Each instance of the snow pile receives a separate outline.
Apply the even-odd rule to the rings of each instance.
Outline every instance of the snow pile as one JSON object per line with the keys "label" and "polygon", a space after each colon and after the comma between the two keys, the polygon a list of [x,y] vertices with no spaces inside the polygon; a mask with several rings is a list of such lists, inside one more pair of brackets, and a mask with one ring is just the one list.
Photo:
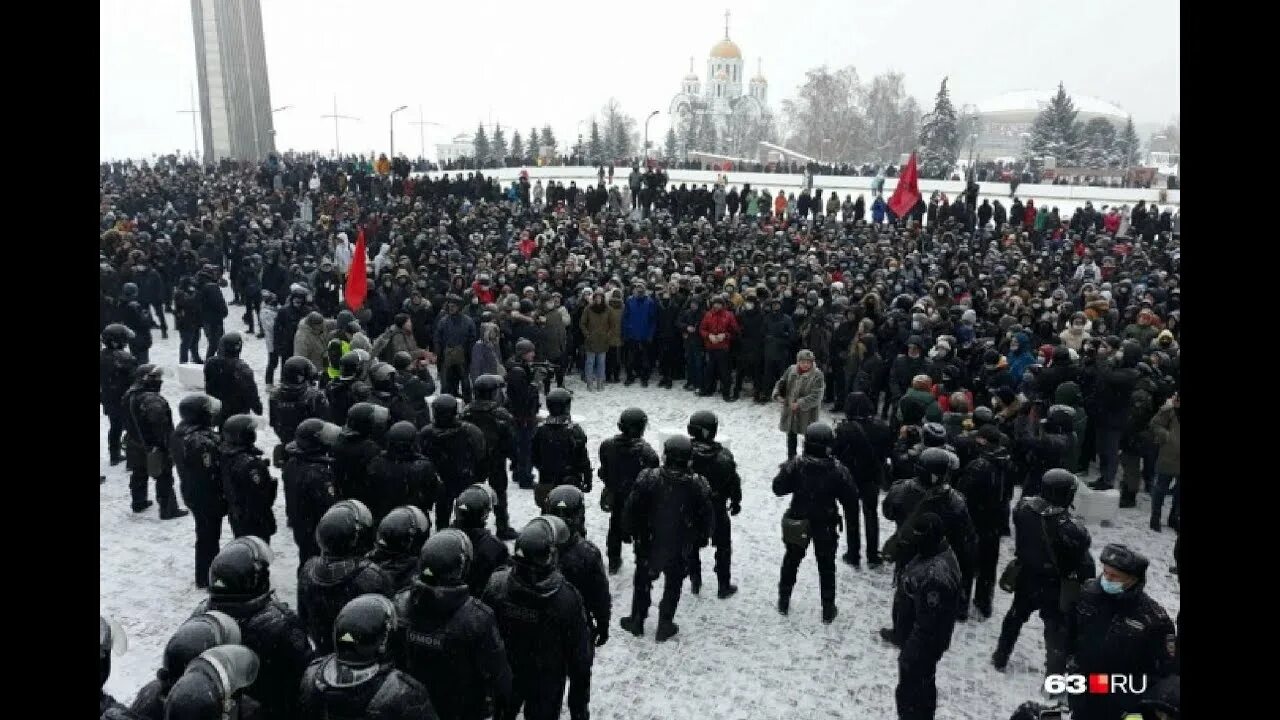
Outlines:
{"label": "snow pile", "polygon": [[[730,438],[743,480],[743,511],[733,519],[733,574],[741,592],[729,600],[716,600],[711,548],[704,549],[704,589],[700,597],[685,591],[676,618],[681,633],[661,646],[653,640],[662,581],[656,582],[646,638],[636,638],[617,627],[617,618],[630,614],[633,564],[630,547],[625,545],[623,570],[610,578],[614,605],[610,642],[598,650],[593,674],[592,715],[602,719],[714,718],[763,720],[814,717],[893,718],[897,652],[871,635],[890,621],[892,570],[855,570],[837,560],[837,602],[841,613],[830,626],[821,624],[817,572],[811,552],[802,563],[788,618],[774,610],[782,546],[778,523],[788,500],[773,496],[769,484],[785,454],[785,437],[777,431],[777,407],[699,397],[686,391],[607,385],[603,392],[586,392],[575,374],[565,380],[575,395],[573,414],[587,432],[593,466],[597,466],[599,442],[616,432],[617,417],[626,406],[640,406],[650,415],[647,438],[661,452],[658,429],[678,431],[696,409],[711,409],[720,417],[720,435]],[[100,610],[121,623],[129,637],[129,653],[115,659],[106,691],[127,702],[158,668],[166,641],[204,595],[193,584],[193,520],[159,521],[155,507],[137,516],[130,511],[125,466],[108,467],[105,416],[100,421],[100,463],[108,482],[100,486]],[[988,662],[1012,596],[996,590],[994,618],[959,624],[937,674],[940,720],[990,720],[1008,717],[1020,703],[1040,695],[1044,651],[1040,622],[1034,615],[1024,628],[1005,675],[995,671]],[[1169,573],[1174,533],[1154,534],[1147,528],[1148,496],[1141,495],[1138,509],[1119,511],[1114,528],[1090,525],[1095,555],[1106,542],[1124,542],[1152,559],[1147,589],[1174,617],[1180,605],[1177,578]],[[297,549],[286,527],[282,494],[278,502],[272,582],[279,598],[296,608]],[[518,528],[536,514],[532,493],[511,484],[510,494],[512,524]],[[588,503],[587,532],[603,553],[607,516],[598,508],[599,482]],[[177,332],[167,340],[156,338],[150,360],[169,368],[177,367]],[[261,389],[266,356],[263,342],[247,334],[243,357],[253,367]],[[171,374],[163,391],[174,407],[187,392]],[[259,429],[258,445],[269,454],[277,440],[270,428]],[[1002,541],[1000,567],[1011,557],[1012,542]],[[239,330],[237,307],[228,318],[227,330]],[[894,526],[881,519],[882,543]],[[224,523],[222,543],[231,540],[230,528]]]}

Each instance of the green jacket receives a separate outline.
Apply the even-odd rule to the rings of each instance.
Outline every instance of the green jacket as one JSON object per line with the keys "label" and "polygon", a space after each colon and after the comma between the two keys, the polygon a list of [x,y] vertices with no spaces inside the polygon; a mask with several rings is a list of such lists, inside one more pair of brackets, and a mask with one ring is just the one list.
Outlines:
{"label": "green jacket", "polygon": [[1157,473],[1162,474],[1180,476],[1180,419],[1172,405],[1172,401],[1167,401],[1152,419],[1150,426],[1155,436],[1159,449],[1157,464]]}
{"label": "green jacket", "polygon": [[922,422],[942,422],[942,413],[933,395],[927,391],[912,388],[907,391],[898,402],[898,414],[902,423],[910,425]]}

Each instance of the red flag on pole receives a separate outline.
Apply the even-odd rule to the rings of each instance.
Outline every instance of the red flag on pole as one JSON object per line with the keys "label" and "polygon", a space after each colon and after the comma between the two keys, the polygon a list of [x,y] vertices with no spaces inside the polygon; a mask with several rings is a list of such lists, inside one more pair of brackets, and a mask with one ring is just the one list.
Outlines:
{"label": "red flag on pole", "polygon": [[888,202],[889,207],[898,218],[905,218],[911,210],[922,197],[918,187],[918,173],[915,153],[912,153],[908,163],[902,171],[894,191]]}
{"label": "red flag on pole", "polygon": [[353,312],[359,310],[364,304],[367,292],[365,232],[363,226],[359,230],[352,261],[350,265],[344,292],[344,298],[347,305]]}

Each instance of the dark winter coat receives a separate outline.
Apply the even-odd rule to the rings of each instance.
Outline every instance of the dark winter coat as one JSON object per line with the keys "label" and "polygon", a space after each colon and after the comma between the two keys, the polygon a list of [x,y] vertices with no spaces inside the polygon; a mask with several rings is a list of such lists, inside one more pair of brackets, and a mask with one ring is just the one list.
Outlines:
{"label": "dark winter coat", "polygon": [[134,337],[129,343],[129,347],[134,355],[140,355],[152,346],[151,328],[157,327],[148,308],[136,300],[121,304],[119,321],[133,331]]}
{"label": "dark winter coat", "polygon": [[282,444],[286,444],[293,441],[296,428],[306,419],[315,418],[328,421],[330,414],[328,401],[324,393],[318,389],[306,384],[299,385],[282,383],[270,395],[268,403],[268,411],[269,423]]}
{"label": "dark winter coat", "polygon": [[638,557],[646,560],[650,572],[672,571],[682,574],[689,553],[705,546],[710,540],[712,518],[711,491],[705,479],[688,471],[665,467],[645,470],[637,478],[624,509],[624,528],[633,539]]}
{"label": "dark winter coat", "polygon": [[772,482],[772,490],[776,496],[792,495],[786,516],[796,519],[807,519],[814,529],[834,529],[841,521],[836,506],[837,501],[844,508],[846,515],[858,512],[858,490],[848,469],[836,458],[802,455],[783,463]]}
{"label": "dark winter coat", "polygon": [[507,408],[514,418],[528,420],[535,418],[541,406],[541,402],[538,388],[534,383],[534,374],[530,366],[522,362],[512,362],[507,365]]}
{"label": "dark winter coat", "polygon": [[328,383],[324,390],[329,406],[329,418],[331,422],[340,426],[345,426],[347,417],[350,407],[359,402],[369,399],[372,395],[372,388],[367,382],[353,378],[337,378]]}
{"label": "dark winter coat", "polygon": [[963,496],[949,485],[926,488],[914,479],[896,481],[886,495],[882,507],[883,516],[898,525],[895,532],[897,551],[890,559],[901,565],[907,563],[917,553],[912,534],[912,529],[905,526],[912,513],[918,518],[926,513],[936,513],[943,522],[947,541],[958,559],[964,564],[976,551],[976,531]]}
{"label": "dark winter coat", "polygon": [[376,527],[390,511],[402,505],[412,505],[424,510],[434,506],[441,484],[434,467],[430,461],[415,448],[408,450],[389,448],[372,459],[368,465],[369,497],[369,508]]}
{"label": "dark winter coat", "polygon": [[580,426],[566,416],[549,417],[534,431],[532,439],[532,464],[538,470],[538,483],[556,485],[573,485],[588,492],[591,486],[592,469],[587,449],[587,436]]}
{"label": "dark winter coat", "polygon": [[633,295],[626,300],[622,317],[622,336],[625,341],[635,341],[648,342],[653,339],[656,331],[658,315],[658,303],[650,296],[646,295],[637,297]]}
{"label": "dark winter coat", "polygon": [[[1004,478],[1009,459],[1000,447],[978,448],[974,442],[975,458],[965,464],[955,482],[955,489],[961,493],[978,536],[987,538],[998,537],[1007,519],[1007,506],[1003,499]],[[970,438],[966,436],[959,439],[957,443],[963,443]]]}
{"label": "dark winter coat", "polygon": [[467,584],[473,596],[480,597],[494,572],[510,564],[510,556],[506,545],[484,527],[477,528],[461,528],[472,542],[473,556],[467,579]]}
{"label": "dark winter coat", "polygon": [[286,503],[286,517],[296,536],[311,540],[302,555],[308,558],[320,553],[314,538],[315,528],[323,514],[339,499],[332,458],[324,449],[308,452],[300,451],[295,443],[286,446],[287,456],[282,474]]}
{"label": "dark winter coat", "polygon": [[123,409],[125,393],[132,383],[134,372],[138,365],[136,358],[127,350],[114,350],[103,348],[100,352],[100,402],[106,410]]}
{"label": "dark winter coat", "polygon": [[440,478],[444,491],[451,497],[455,497],[469,485],[485,480],[482,474],[487,450],[483,433],[473,424],[459,420],[456,425],[444,428],[433,425],[422,429],[419,438],[423,453],[431,462]]}
{"label": "dark winter coat", "polygon": [[892,363],[889,376],[889,390],[890,396],[896,399],[905,395],[911,388],[912,379],[917,375],[924,374],[927,362],[923,354],[913,359],[908,354],[904,353],[897,356]]}
{"label": "dark winter coat", "polygon": [[918,664],[927,666],[937,661],[949,647],[957,613],[965,601],[961,570],[956,555],[944,539],[939,548],[928,554],[915,555],[906,565],[896,590],[902,600],[894,602],[894,627],[905,636],[898,639],[902,645],[898,663],[904,674]]}
{"label": "dark winter coat", "polygon": [[373,593],[391,597],[393,590],[392,582],[374,563],[363,557],[334,557],[323,555],[309,559],[298,572],[298,614],[319,655],[334,650],[333,625],[339,612],[347,603],[363,594]]}
{"label": "dark winter coat", "polygon": [[494,476],[495,473],[504,473],[506,461],[515,461],[515,433],[514,418],[506,409],[491,401],[478,401],[468,406],[461,416],[461,420],[471,423],[481,430],[485,441],[485,453],[482,464],[482,473],[486,479]]}
{"label": "dark winter coat", "polygon": [[217,325],[227,316],[228,312],[227,306],[221,290],[215,282],[210,281],[204,283],[199,290],[201,321],[203,325]]}
{"label": "dark winter coat", "polygon": [[611,597],[610,588],[600,550],[594,543],[573,532],[569,541],[559,548],[559,567],[564,576],[580,594],[592,629],[608,628],[611,616]]}
{"label": "dark winter coat", "polygon": [[713,441],[693,440],[692,445],[693,451],[690,469],[705,479],[709,485],[713,507],[722,512],[729,504],[740,504],[742,499],[741,481],[733,454],[719,443]]}
{"label": "dark winter coat", "polygon": [[355,685],[334,685],[326,678],[327,666],[337,662],[336,654],[316,659],[305,671],[301,686],[298,720],[334,720],[338,718],[363,718],[369,720],[437,720],[438,716],[434,710],[425,686],[416,679],[387,664],[381,667],[373,677]]}
{"label": "dark winter coat", "polygon": [[357,499],[369,506],[371,500],[371,482],[369,478],[369,465],[382,451],[381,446],[374,440],[354,431],[343,428],[333,450],[334,464],[334,480],[340,499]]}
{"label": "dark winter coat", "polygon": [[1089,553],[1091,538],[1082,521],[1062,509],[1051,505],[1041,497],[1031,496],[1020,499],[1012,513],[1012,523],[1015,533],[1015,554],[1028,581],[1037,586],[1052,591],[1055,596],[1061,580],[1068,577],[1083,579],[1092,576],[1094,568],[1093,561]]}
{"label": "dark winter coat", "polygon": [[245,447],[224,441],[219,448],[219,466],[223,494],[227,501],[229,522],[235,537],[253,535],[268,541],[277,529],[275,517],[272,509],[277,495],[277,480],[270,475],[268,461],[262,457],[262,451],[254,446]]}
{"label": "dark winter coat", "polygon": [[263,410],[261,400],[252,370],[243,359],[218,356],[206,359],[203,370],[205,383],[205,392],[223,402],[221,418],[225,419],[237,414],[246,414],[251,412],[261,415]]}
{"label": "dark winter coat", "polygon": [[606,352],[609,348],[610,337],[614,334],[615,330],[612,326],[614,315],[608,311],[607,305],[598,305],[592,304],[582,311],[579,322],[579,326],[583,334],[583,350],[588,353],[599,353]]}
{"label": "dark winter coat", "polygon": [[170,453],[177,471],[181,495],[186,506],[198,515],[219,516],[226,515],[227,507],[221,484],[219,441],[218,433],[214,429],[190,424],[184,421],[180,423],[174,432],[169,443]]}
{"label": "dark winter coat", "polygon": [[603,441],[598,449],[600,462],[598,473],[609,496],[611,507],[615,512],[619,512],[624,508],[636,479],[643,470],[659,467],[659,459],[653,448],[642,438],[630,438],[620,433]]}

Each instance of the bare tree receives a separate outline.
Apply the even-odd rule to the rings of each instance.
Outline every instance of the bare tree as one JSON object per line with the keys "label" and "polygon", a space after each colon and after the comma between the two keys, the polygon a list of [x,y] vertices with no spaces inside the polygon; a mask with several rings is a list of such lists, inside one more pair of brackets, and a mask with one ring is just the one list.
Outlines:
{"label": "bare tree", "polygon": [[636,145],[635,140],[635,131],[637,123],[634,117],[624,112],[619,101],[611,97],[601,109],[599,115],[601,132],[608,160],[629,156]]}
{"label": "bare tree", "polygon": [[904,76],[900,73],[890,72],[875,76],[866,95],[867,146],[861,149],[861,158],[867,161],[886,163],[897,163],[899,156],[915,149],[921,112],[917,102],[907,94],[904,84]]}
{"label": "bare tree", "polygon": [[786,123],[786,145],[806,154],[834,161],[854,161],[858,152],[867,145],[867,121],[862,111],[863,95],[857,71],[852,65],[833,72],[824,65],[808,71],[804,82],[798,89],[795,97],[784,101],[782,107]]}

